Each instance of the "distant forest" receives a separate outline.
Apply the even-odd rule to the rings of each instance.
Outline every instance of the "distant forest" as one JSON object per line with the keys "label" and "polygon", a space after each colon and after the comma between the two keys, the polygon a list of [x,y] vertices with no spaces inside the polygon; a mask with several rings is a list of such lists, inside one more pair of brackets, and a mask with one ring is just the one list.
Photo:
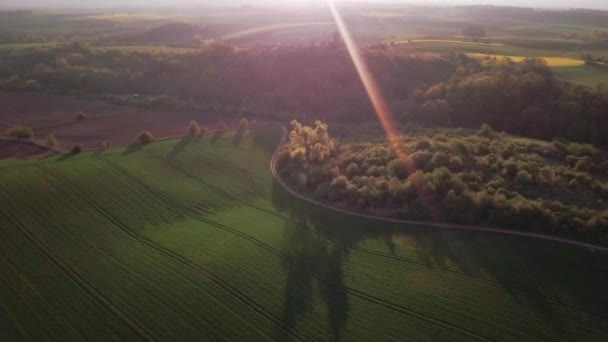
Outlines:
{"label": "distant forest", "polygon": [[[369,120],[374,118],[374,114],[346,50],[341,44],[330,42],[319,45],[238,49],[223,43],[212,44],[192,53],[160,53],[126,52],[94,49],[82,44],[4,52],[0,56],[0,88],[7,90],[26,90],[73,94],[137,106],[210,111],[236,115],[265,116],[274,119],[290,120],[294,117],[304,121],[316,118],[333,121]],[[600,85],[596,89],[568,84],[557,80],[542,60],[530,59],[518,64],[507,60],[476,60],[461,54],[446,54],[443,58],[403,56],[386,49],[364,49],[365,58],[388,100],[395,115],[402,122],[412,122],[428,125],[478,128],[485,123],[500,131],[545,139],[560,138],[603,145],[608,145],[608,98],[605,88]]]}

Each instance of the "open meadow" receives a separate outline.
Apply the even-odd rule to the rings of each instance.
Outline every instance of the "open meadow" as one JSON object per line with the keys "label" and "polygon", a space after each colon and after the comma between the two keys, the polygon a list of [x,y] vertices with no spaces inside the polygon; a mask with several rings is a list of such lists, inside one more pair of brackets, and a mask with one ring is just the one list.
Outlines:
{"label": "open meadow", "polygon": [[351,217],[320,208],[291,196],[273,180],[268,163],[283,134],[278,125],[196,138],[190,137],[137,146],[33,160],[0,162],[0,221],[2,226],[0,248],[0,315],[13,335],[32,340],[97,338],[106,340],[135,339],[182,340],[197,336],[209,339],[269,340],[384,339],[486,340],[523,339],[602,340],[607,338],[608,304],[603,293],[608,281],[606,254],[564,244],[485,233],[461,232],[424,227],[403,226]]}

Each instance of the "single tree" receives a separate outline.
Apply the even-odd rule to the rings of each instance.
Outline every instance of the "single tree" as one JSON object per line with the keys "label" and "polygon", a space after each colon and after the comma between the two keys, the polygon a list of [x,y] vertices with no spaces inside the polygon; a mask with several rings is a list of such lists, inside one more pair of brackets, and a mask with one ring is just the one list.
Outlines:
{"label": "single tree", "polygon": [[77,144],[73,146],[71,150],[71,154],[76,155],[74,154],[78,154],[82,152],[83,152],[84,149],[82,145],[81,144]]}
{"label": "single tree", "polygon": [[201,128],[199,124],[195,121],[190,121],[188,128],[190,136],[196,136],[200,134],[201,132]]}
{"label": "single tree", "polygon": [[141,131],[136,137],[133,143],[134,144],[138,144],[145,145],[151,143],[154,139],[152,134],[148,131]]}
{"label": "single tree", "polygon": [[53,147],[57,145],[58,143],[58,142],[54,134],[49,134],[46,139],[46,142],[48,146],[52,146]]}

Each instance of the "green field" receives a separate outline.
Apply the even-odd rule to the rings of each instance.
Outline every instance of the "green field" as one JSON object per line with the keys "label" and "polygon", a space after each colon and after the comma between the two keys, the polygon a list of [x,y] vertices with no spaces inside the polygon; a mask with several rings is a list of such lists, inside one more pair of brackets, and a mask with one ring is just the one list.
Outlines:
{"label": "green field", "polygon": [[584,65],[582,66],[553,68],[554,73],[561,79],[577,84],[585,85],[591,87],[595,87],[601,83],[608,84],[608,65]]}
{"label": "green field", "polygon": [[273,181],[269,168],[271,155],[283,136],[279,126],[240,132],[158,142],[141,148],[131,147],[27,161],[0,162],[0,235],[0,328],[26,340],[120,340],[137,338],[164,340],[217,340],[490,340],[604,340],[608,339],[607,255],[563,244],[499,235],[399,226],[354,218],[315,207],[290,196]]}

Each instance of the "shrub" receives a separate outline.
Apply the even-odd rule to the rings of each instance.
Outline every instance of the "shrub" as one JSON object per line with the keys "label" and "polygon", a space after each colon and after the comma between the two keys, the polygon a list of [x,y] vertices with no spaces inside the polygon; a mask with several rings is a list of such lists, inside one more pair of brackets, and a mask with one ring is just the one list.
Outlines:
{"label": "shrub", "polygon": [[503,173],[508,176],[512,177],[516,175],[518,171],[519,167],[518,167],[517,163],[512,160],[508,160],[504,163],[503,168]]}
{"label": "shrub", "polygon": [[359,174],[359,167],[356,163],[353,163],[349,164],[345,171],[346,175],[352,178],[354,176],[358,174]]}
{"label": "shrub", "polygon": [[487,124],[483,124],[481,127],[480,132],[481,135],[487,137],[492,137],[494,134],[495,133],[491,126]]}
{"label": "shrub", "polygon": [[456,156],[454,156],[450,159],[449,164],[450,162],[450,168],[452,171],[457,172],[462,171],[464,165],[463,161],[460,157]]}
{"label": "shrub", "polygon": [[25,139],[31,139],[34,135],[33,131],[31,128],[19,125],[15,125],[5,131],[5,135],[9,137],[10,137],[27,140]]}
{"label": "shrub", "polygon": [[49,146],[53,146],[51,147],[57,146],[58,142],[54,134],[49,134],[46,139],[46,144]]}
{"label": "shrub", "polygon": [[246,119],[244,118],[240,120],[239,124],[239,128],[242,129],[247,129],[249,126],[249,121]]}
{"label": "shrub", "polygon": [[457,138],[452,138],[454,139],[450,139],[448,143],[449,143],[450,150],[455,153],[459,153],[463,155],[468,155],[470,152],[468,145],[462,140]]}
{"label": "shrub", "polygon": [[143,131],[138,134],[133,142],[135,144],[140,144],[145,145],[151,143],[154,139],[152,135],[149,131]]}
{"label": "shrub", "polygon": [[110,141],[104,141],[103,143],[103,147],[106,149],[110,149],[112,146]]}
{"label": "shrub", "polygon": [[388,173],[388,175],[392,177],[396,177],[400,179],[404,179],[408,177],[408,173],[406,168],[404,164],[401,160],[397,159],[395,159],[390,162],[389,162],[387,167]]}
{"label": "shrub", "polygon": [[222,121],[221,120],[218,124],[217,129],[218,131],[223,132],[227,130],[228,128],[228,126]]}
{"label": "shrub", "polygon": [[422,140],[418,140],[415,145],[415,149],[418,151],[424,150],[428,150],[431,146],[431,144],[429,140],[425,139],[420,139]]}
{"label": "shrub", "polygon": [[425,151],[423,152],[418,151],[411,155],[411,158],[415,165],[417,169],[425,169],[427,165],[431,160],[433,158],[433,154]]}
{"label": "shrub", "polygon": [[196,121],[190,121],[190,122],[188,126],[189,135],[191,136],[195,136],[200,134],[201,133],[201,129],[199,125]]}
{"label": "shrub", "polygon": [[82,145],[81,144],[77,144],[73,146],[70,152],[70,153],[74,155],[83,152],[84,149]]}
{"label": "shrub", "polygon": [[588,172],[589,170],[589,164],[588,160],[586,160],[582,159],[577,162],[575,166],[575,170],[581,172]]}
{"label": "shrub", "polygon": [[78,121],[82,121],[88,119],[88,115],[86,113],[82,112],[78,112],[76,115],[76,120]]}
{"label": "shrub", "polygon": [[600,154],[600,151],[592,145],[588,144],[571,143],[567,148],[569,153],[580,157],[585,156],[592,157],[592,158]]}
{"label": "shrub", "polygon": [[517,173],[516,178],[516,182],[520,184],[528,184],[532,183],[533,178],[531,174],[527,171],[523,170],[521,170]]}
{"label": "shrub", "polygon": [[433,156],[430,162],[433,169],[443,167],[447,167],[449,163],[449,156],[444,152],[436,152]]}
{"label": "shrub", "polygon": [[201,126],[200,129],[200,135],[205,135],[207,133],[207,129],[206,128]]}

